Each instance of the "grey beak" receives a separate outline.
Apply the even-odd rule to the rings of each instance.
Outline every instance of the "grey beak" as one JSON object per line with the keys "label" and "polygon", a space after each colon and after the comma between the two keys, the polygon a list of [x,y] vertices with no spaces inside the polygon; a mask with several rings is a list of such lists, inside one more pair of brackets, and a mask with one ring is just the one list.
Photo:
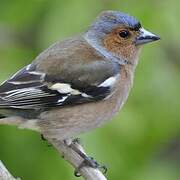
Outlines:
{"label": "grey beak", "polygon": [[137,37],[135,41],[135,45],[140,45],[148,43],[159,40],[160,38],[160,37],[148,31],[143,28],[140,28],[139,32],[140,30],[140,33],[138,37]]}

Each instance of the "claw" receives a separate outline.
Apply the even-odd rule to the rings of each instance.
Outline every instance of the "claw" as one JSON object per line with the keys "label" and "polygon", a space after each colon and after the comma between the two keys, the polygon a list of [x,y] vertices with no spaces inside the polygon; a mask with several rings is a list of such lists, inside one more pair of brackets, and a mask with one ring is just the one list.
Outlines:
{"label": "claw", "polygon": [[43,136],[45,135],[41,134],[41,138],[43,141],[47,141],[47,139]]}
{"label": "claw", "polygon": [[[46,138],[45,138],[43,134],[41,134],[41,139],[46,142],[48,142]],[[48,147],[52,147],[52,145],[48,143],[47,147],[48,145]]]}
{"label": "claw", "polygon": [[74,143],[81,144],[81,139],[80,138],[76,138],[71,141]]}
{"label": "claw", "polygon": [[81,164],[75,169],[74,174],[76,177],[80,177],[81,175],[80,171],[83,167],[87,166],[85,167],[89,167],[101,170],[104,175],[107,171],[107,167],[103,165],[102,167],[97,161],[96,161],[91,157],[89,157],[83,152],[79,149],[78,149],[76,145],[79,144],[80,144],[80,140],[81,139],[77,138],[73,140],[72,140],[70,144],[67,140],[64,140],[64,143],[70,148],[76,152],[79,156],[83,158],[83,160]]}
{"label": "claw", "polygon": [[81,174],[76,170],[75,169],[74,174],[76,177],[81,177]]}
{"label": "claw", "polygon": [[74,172],[74,174],[76,177],[80,177],[81,175],[79,171],[84,167],[87,166],[94,168],[100,169],[104,170],[101,172],[104,174],[106,174],[107,170],[107,167],[103,165],[103,166],[100,165],[96,162],[98,161],[96,161],[91,157],[86,157],[83,161],[79,166],[79,167],[76,168]]}
{"label": "claw", "polygon": [[102,173],[105,174],[106,174],[108,169],[107,168],[105,165],[103,165],[99,168],[103,170]]}

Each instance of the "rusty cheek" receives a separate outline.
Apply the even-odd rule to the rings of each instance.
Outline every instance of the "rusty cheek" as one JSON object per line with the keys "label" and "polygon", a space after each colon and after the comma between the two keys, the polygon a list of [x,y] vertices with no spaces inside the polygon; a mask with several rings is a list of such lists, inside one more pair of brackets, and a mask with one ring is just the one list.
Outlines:
{"label": "rusty cheek", "polygon": [[110,34],[106,36],[104,40],[104,45],[107,50],[117,55],[118,56],[122,57],[126,59],[131,59],[135,56],[136,52],[136,49],[134,45],[133,44],[131,39],[127,40],[120,40],[117,36],[116,34]]}

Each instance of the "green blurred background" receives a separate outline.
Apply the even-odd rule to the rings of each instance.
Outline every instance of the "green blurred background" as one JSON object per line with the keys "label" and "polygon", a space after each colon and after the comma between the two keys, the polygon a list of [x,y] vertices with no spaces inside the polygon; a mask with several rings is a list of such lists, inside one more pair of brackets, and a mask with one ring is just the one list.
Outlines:
{"label": "green blurred background", "polygon": [[[54,42],[65,37],[72,36],[82,31],[86,30],[87,26],[91,23],[100,11],[108,9],[127,12],[141,20],[142,24],[148,29],[161,36],[162,41],[148,45],[144,48],[141,57],[136,73],[135,82],[128,101],[119,115],[111,122],[101,128],[81,136],[84,145],[89,155],[93,156],[101,163],[107,164],[108,170],[107,177],[111,180],[180,180],[180,67],[180,25],[179,21],[180,13],[178,9],[180,6],[180,1],[176,0],[167,1],[169,0],[160,1],[154,0],[148,1],[140,0],[134,1],[126,0],[122,1],[116,0],[35,0],[0,0],[0,81],[4,80],[14,73],[19,69],[33,60],[42,50],[46,48]],[[0,126],[0,158],[12,174],[20,177],[24,180],[72,180],[76,179],[73,175],[73,170],[70,165],[62,159],[53,147],[48,147],[47,143],[41,140],[40,135],[34,132],[26,130],[19,130],[14,127]]]}

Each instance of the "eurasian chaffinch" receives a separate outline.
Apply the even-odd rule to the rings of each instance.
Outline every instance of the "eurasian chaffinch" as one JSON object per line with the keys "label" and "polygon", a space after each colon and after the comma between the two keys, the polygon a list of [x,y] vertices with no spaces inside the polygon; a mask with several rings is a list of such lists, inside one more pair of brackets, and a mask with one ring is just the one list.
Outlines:
{"label": "eurasian chaffinch", "polygon": [[103,11],[97,18],[93,24],[89,27],[87,31],[75,37],[67,39],[63,41],[58,41],[43,52],[30,64],[22,69],[0,86],[0,112],[2,116],[0,120],[0,124],[5,124],[16,125],[21,128],[26,128],[38,131],[46,137],[62,140],[66,140],[79,134],[90,130],[100,126],[111,119],[121,108],[127,99],[130,90],[132,86],[135,68],[138,62],[138,58],[141,47],[145,44],[154,41],[159,40],[159,37],[145,30],[137,19],[124,13],[113,11]]}

